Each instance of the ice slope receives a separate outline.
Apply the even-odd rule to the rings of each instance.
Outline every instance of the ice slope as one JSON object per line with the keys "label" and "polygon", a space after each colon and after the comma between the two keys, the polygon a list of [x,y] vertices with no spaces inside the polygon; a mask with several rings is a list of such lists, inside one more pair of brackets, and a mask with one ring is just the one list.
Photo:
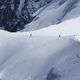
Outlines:
{"label": "ice slope", "polygon": [[59,23],[64,21],[67,20],[72,19],[70,18],[75,18],[80,16],[80,0],[55,0],[54,2],[54,0],[46,7],[44,7],[39,10],[35,13],[32,15],[37,17],[30,23],[31,24],[26,25],[24,31],[31,31],[29,30],[33,31],[32,30],[40,29],[45,27],[49,27],[51,25],[55,24],[59,24]]}
{"label": "ice slope", "polygon": [[[29,33],[25,32],[23,33],[17,32],[19,33],[11,33],[3,31],[0,31],[0,76],[2,79],[3,80],[49,80],[51,79],[47,79],[50,69],[54,67],[57,72],[57,73],[54,74],[58,74],[62,76],[58,79],[65,80],[66,80],[68,76],[68,80],[71,80],[72,77],[74,78],[72,80],[80,80],[80,67],[79,69],[80,63],[80,59],[79,55],[80,51],[80,45],[79,41],[75,40],[75,36],[69,37],[64,36],[66,37],[48,36],[41,36],[43,37],[32,35],[34,36],[30,37]],[[74,72],[76,73],[73,73]]]}

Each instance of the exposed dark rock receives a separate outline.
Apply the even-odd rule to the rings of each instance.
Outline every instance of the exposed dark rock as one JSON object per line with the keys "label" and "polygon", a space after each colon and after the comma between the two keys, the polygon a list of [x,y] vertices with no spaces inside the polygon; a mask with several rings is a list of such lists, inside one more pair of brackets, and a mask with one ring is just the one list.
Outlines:
{"label": "exposed dark rock", "polygon": [[[47,4],[45,3],[48,3],[52,0],[25,0],[22,8],[20,12],[19,11],[20,4],[20,0],[0,0],[0,27],[2,27],[3,26],[5,30],[12,32],[16,32],[15,31],[23,29],[25,24],[26,24],[30,23],[33,19],[35,17],[32,17],[32,14],[36,11],[41,7],[45,5]],[[39,5],[36,7],[35,4]]]}

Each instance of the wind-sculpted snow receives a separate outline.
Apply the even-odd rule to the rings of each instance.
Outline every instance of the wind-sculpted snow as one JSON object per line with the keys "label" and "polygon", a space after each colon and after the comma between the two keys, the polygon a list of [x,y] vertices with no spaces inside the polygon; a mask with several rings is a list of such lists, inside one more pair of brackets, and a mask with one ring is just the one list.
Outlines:
{"label": "wind-sculpted snow", "polygon": [[[30,33],[24,32],[26,33],[19,33],[21,32],[15,33],[11,33],[0,31],[0,74],[3,74],[0,76],[2,79],[3,80],[50,80],[48,79],[53,80],[50,78],[51,76],[54,80],[58,79],[62,79],[63,80],[67,78],[65,77],[71,75],[72,73],[67,71],[70,69],[75,72],[76,67],[78,69],[79,69],[77,65],[79,65],[80,65],[79,60],[80,43],[76,40],[73,38],[75,38],[74,36],[70,38],[71,37],[57,37],[59,36],[53,37],[48,36],[42,37],[33,35],[31,38]],[[80,80],[80,78],[77,74],[80,74],[80,72],[79,71],[75,76],[74,74],[75,79],[74,80],[78,79],[77,78],[76,76],[78,76]],[[68,61],[66,60],[70,60],[70,62]],[[70,76],[70,78],[68,80],[72,77]],[[67,75],[65,74],[68,73]],[[73,58],[74,56],[74,60]],[[74,68],[75,66],[75,70]],[[77,63],[78,61],[78,64]]]}

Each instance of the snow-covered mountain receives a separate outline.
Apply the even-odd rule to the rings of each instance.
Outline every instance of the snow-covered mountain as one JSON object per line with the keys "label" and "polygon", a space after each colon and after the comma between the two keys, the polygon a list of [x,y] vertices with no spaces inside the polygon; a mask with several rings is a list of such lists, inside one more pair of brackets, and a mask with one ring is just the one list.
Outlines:
{"label": "snow-covered mountain", "polygon": [[[23,32],[11,33],[3,31],[0,31],[0,76],[1,80],[80,80],[80,26],[79,28],[80,22],[80,18],[75,18],[77,19],[70,20],[62,23],[55,27],[55,25],[51,26],[50,27],[38,30],[29,32]],[[43,33],[45,34],[43,37]],[[76,28],[72,28],[75,27],[76,25]],[[32,34],[32,36],[29,35]],[[50,32],[51,30],[51,33]],[[49,33],[49,36],[48,34]],[[51,37],[50,35],[51,34]]]}
{"label": "snow-covered mountain", "polygon": [[37,12],[32,15],[37,17],[35,18],[34,18],[32,22],[30,24],[26,25],[24,30],[22,31],[29,31],[39,29],[50,26],[51,25],[58,24],[66,20],[73,19],[71,18],[76,18],[80,16],[80,0],[53,0],[47,7],[43,7],[37,11]]}
{"label": "snow-covered mountain", "polygon": [[[10,1],[5,0],[1,0],[0,3],[0,24],[1,28],[9,31],[14,32],[20,30],[24,28],[26,28],[26,31],[34,30],[42,28],[47,27],[54,24],[58,24],[64,21],[72,18],[76,18],[76,17],[80,16],[80,0],[8,0]],[[31,24],[28,24],[29,23]]]}
{"label": "snow-covered mountain", "polygon": [[48,3],[52,0],[0,0],[0,27],[1,27],[6,30],[8,31],[15,32],[16,31],[24,28],[24,25],[32,21],[34,17],[31,15],[40,8],[48,4],[50,4]]}
{"label": "snow-covered mountain", "polygon": [[33,31],[29,31],[28,33],[30,33],[35,36],[60,36],[58,35],[64,36],[68,36],[75,35],[73,36],[78,35],[80,35],[80,26],[79,28],[80,22],[80,17],[77,18],[68,20],[57,25],[52,25],[48,27],[45,27],[45,28]]}
{"label": "snow-covered mountain", "polygon": [[0,30],[0,80],[80,80],[80,0],[1,0],[0,3],[0,22],[1,28],[5,28],[5,30],[12,31],[14,31],[22,29],[24,26],[25,24],[25,28],[22,30],[15,33],[11,33],[6,31]]}

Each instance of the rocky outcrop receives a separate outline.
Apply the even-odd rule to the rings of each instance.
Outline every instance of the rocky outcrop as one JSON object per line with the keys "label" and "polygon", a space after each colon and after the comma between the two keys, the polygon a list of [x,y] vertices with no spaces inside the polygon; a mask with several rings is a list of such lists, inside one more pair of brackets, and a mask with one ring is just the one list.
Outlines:
{"label": "rocky outcrop", "polygon": [[52,0],[0,0],[0,27],[2,27],[6,30],[11,32],[15,32],[15,31],[23,29],[25,24],[26,24],[32,21],[34,17],[32,17],[32,14],[37,11],[37,10],[51,1]]}

